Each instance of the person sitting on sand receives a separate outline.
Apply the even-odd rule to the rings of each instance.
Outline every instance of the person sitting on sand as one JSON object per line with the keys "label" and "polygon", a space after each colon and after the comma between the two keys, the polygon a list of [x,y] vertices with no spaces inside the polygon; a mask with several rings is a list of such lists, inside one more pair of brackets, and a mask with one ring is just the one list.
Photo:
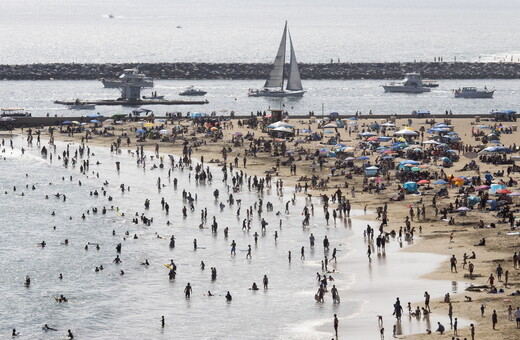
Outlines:
{"label": "person sitting on sand", "polygon": [[253,282],[251,290],[252,290],[256,291],[260,289],[258,287],[256,283],[257,282]]}

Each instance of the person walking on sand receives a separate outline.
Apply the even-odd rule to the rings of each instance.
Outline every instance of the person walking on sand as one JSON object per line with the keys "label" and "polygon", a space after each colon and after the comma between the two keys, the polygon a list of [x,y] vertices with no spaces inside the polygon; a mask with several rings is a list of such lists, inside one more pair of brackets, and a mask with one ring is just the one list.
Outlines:
{"label": "person walking on sand", "polygon": [[474,266],[474,264],[470,261],[468,265],[468,269],[470,274],[470,278],[474,277],[473,276]]}
{"label": "person walking on sand", "polygon": [[366,253],[368,257],[370,263],[371,261],[371,248],[369,244],[367,251],[367,253]]}
{"label": "person walking on sand", "polygon": [[457,336],[458,336],[457,332],[458,326],[458,321],[456,317],[454,320],[453,327],[454,335]]}
{"label": "person walking on sand", "polygon": [[451,269],[450,267],[451,272],[453,272],[457,273],[457,269],[456,267],[457,261],[454,254],[453,256],[452,254],[452,258],[450,260],[450,265]]}
{"label": "person walking on sand", "polygon": [[471,340],[475,340],[475,329],[474,324],[470,324],[470,332]]}
{"label": "person walking on sand", "polygon": [[430,311],[430,304],[429,306],[430,300],[430,296],[428,292],[426,290],[424,294],[425,300],[425,309],[427,309],[430,313],[431,309]]}
{"label": "person walking on sand", "polygon": [[497,329],[495,328],[497,323],[498,323],[498,317],[496,311],[497,310],[493,310],[492,319],[492,324],[493,330]]}
{"label": "person walking on sand", "polygon": [[338,331],[339,321],[337,317],[337,314],[334,314],[334,327],[336,339],[338,338]]}
{"label": "person walking on sand", "polygon": [[514,314],[516,319],[516,324],[518,330],[520,327],[520,307],[517,307],[517,308]]}

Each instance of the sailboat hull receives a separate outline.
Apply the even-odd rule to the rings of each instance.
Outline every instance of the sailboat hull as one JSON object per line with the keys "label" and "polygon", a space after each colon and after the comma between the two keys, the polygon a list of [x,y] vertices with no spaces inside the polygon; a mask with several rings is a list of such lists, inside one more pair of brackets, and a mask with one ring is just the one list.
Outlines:
{"label": "sailboat hull", "polygon": [[271,90],[257,90],[253,91],[249,91],[248,96],[253,97],[302,97],[306,91],[303,90],[299,91],[291,91]]}

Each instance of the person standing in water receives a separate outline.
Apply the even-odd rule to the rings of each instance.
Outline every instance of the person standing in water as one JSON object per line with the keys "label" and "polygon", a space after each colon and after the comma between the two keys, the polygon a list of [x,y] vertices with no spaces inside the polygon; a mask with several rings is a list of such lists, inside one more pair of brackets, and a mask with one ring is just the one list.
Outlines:
{"label": "person standing in water", "polygon": [[263,280],[263,285],[265,290],[269,289],[268,288],[268,285],[269,281],[267,275],[264,275]]}
{"label": "person standing in water", "polygon": [[191,283],[187,283],[187,285],[184,290],[186,300],[187,299],[189,299],[192,292],[192,288],[190,284]]}
{"label": "person standing in water", "polygon": [[338,337],[338,333],[339,321],[337,317],[337,314],[334,314],[334,325],[335,335],[337,339]]}

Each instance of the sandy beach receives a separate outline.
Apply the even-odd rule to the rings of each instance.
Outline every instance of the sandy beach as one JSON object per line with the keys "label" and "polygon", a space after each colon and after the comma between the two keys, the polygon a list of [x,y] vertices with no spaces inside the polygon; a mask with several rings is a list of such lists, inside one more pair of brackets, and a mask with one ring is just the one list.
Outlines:
{"label": "sandy beach", "polygon": [[[54,132],[54,137],[62,141],[110,147],[121,136],[123,149],[135,150],[136,146],[141,146],[150,151],[159,149],[162,154],[182,155],[185,140],[192,149],[191,156],[216,164],[222,164],[223,156],[222,149],[226,148],[227,162],[239,164],[234,169],[251,175],[264,176],[268,173],[283,181],[285,187],[309,184],[308,192],[299,189],[301,195],[326,195],[330,197],[339,189],[355,210],[367,212],[355,217],[356,235],[362,239],[364,227],[360,224],[364,220],[378,231],[376,208],[388,204],[388,223],[384,228],[384,232],[399,231],[410,212],[422,207],[426,210],[423,216],[416,216],[410,223],[418,237],[412,242],[406,242],[402,250],[388,250],[392,260],[358,263],[360,270],[366,265],[390,271],[406,271],[407,261],[414,259],[418,269],[410,269],[409,278],[416,287],[415,291],[395,285],[374,285],[374,294],[390,295],[392,301],[399,296],[404,310],[403,318],[411,320],[417,318],[409,315],[404,302],[411,301],[412,308],[423,307],[422,292],[428,291],[432,294],[431,309],[428,322],[434,334],[439,320],[446,328],[444,335],[428,334],[423,322],[404,330],[392,315],[392,304],[380,311],[370,310],[365,312],[365,319],[359,324],[373,327],[373,331],[364,334],[379,334],[377,315],[384,315],[385,337],[391,338],[393,325],[397,325],[396,337],[409,339],[452,338],[453,334],[448,319],[448,303],[444,302],[443,290],[451,295],[453,318],[459,318],[458,337],[470,339],[469,323],[475,324],[475,339],[516,339],[520,335],[515,322],[508,320],[508,306],[512,305],[513,313],[520,304],[520,296],[510,296],[519,286],[519,269],[513,267],[513,254],[519,251],[519,235],[507,235],[513,231],[505,218],[496,218],[497,211],[480,210],[477,205],[464,213],[454,212],[441,219],[442,210],[462,198],[459,185],[447,183],[448,197],[439,197],[436,202],[437,213],[432,200],[439,187],[432,185],[441,169],[447,176],[469,178],[508,169],[512,164],[500,165],[482,162],[474,151],[457,151],[460,158],[450,167],[442,168],[440,159],[428,166],[432,190],[423,190],[425,186],[419,186],[418,194],[405,194],[399,202],[390,200],[404,184],[394,176],[395,170],[390,171],[390,178],[382,178],[386,188],[378,192],[367,188],[367,176],[352,171],[368,161],[373,165],[379,165],[381,153],[376,150],[363,150],[359,144],[368,140],[357,135],[367,130],[372,123],[383,124],[385,120],[375,120],[362,116],[355,120],[345,120],[345,128],[328,129],[329,134],[318,127],[320,120],[284,120],[295,128],[296,136],[274,142],[292,152],[284,153],[278,148],[251,156],[251,143],[241,137],[250,136],[251,140],[261,138],[272,140],[267,128],[253,128],[234,120],[223,123],[196,127],[188,120],[175,121],[149,118],[142,122],[125,123],[121,125],[106,124],[94,129],[100,131],[108,126],[105,136],[92,133],[85,139],[85,133]],[[352,168],[336,169],[336,157],[325,157],[321,168],[307,156],[333,152],[333,146],[306,140],[305,128],[318,132],[327,140],[329,136],[340,137],[336,144],[344,144],[355,159]],[[460,136],[464,147],[481,145],[481,141],[471,135],[478,130],[487,134],[491,131],[482,125],[495,126],[499,122],[459,119],[450,115],[446,125]],[[426,119],[398,120],[385,134],[392,137],[395,131],[408,128],[418,131],[430,128],[434,124],[426,124]],[[182,131],[173,142],[154,139],[136,140],[135,130],[143,128],[168,132],[158,137],[170,136],[172,131]],[[515,148],[519,137],[515,127],[511,134],[501,133],[499,144]],[[343,321],[340,316],[339,338],[357,323],[356,317]],[[362,253],[355,256],[349,254],[337,264],[340,272],[344,261],[349,265],[367,256]],[[474,275],[469,275],[467,263],[463,270],[464,254],[470,256],[474,251],[477,257],[466,261],[474,264]],[[508,176],[493,176],[507,181],[511,178],[514,183],[510,190],[517,188],[518,172],[513,172]],[[487,292],[492,288],[488,279],[491,273],[495,276],[495,288],[504,291],[495,294]],[[479,171],[462,169],[472,159],[478,165]],[[321,186],[312,186],[309,179],[314,175],[324,181]],[[493,309],[498,313],[498,325],[493,329],[491,320]],[[449,258],[455,255],[457,272],[451,272]],[[294,157],[292,164],[296,165],[296,170],[286,166],[287,154]],[[332,331],[332,323],[319,326],[319,331]],[[366,246],[365,242],[354,237],[347,242],[359,242],[359,249]],[[429,133],[411,139],[420,142],[428,140]],[[494,223],[495,228],[476,228],[480,220],[485,226]],[[501,281],[497,277],[497,267],[500,263],[503,270]],[[515,211],[517,198],[511,197],[511,209]],[[504,122],[505,127],[512,127],[516,122]],[[428,258],[431,253],[439,254],[430,262]],[[486,246],[475,246],[484,238]],[[244,169],[243,160],[246,154],[247,164]],[[458,286],[454,295],[451,285]],[[405,158],[395,158],[395,164]],[[359,284],[363,284],[362,276],[360,272]],[[481,317],[481,305],[486,307]],[[508,271],[507,286],[504,276]],[[394,257],[400,257],[400,261],[394,262]],[[381,136],[381,132],[375,132],[375,136]],[[130,146],[125,144],[129,136]],[[368,318],[371,312],[373,319]]]}

